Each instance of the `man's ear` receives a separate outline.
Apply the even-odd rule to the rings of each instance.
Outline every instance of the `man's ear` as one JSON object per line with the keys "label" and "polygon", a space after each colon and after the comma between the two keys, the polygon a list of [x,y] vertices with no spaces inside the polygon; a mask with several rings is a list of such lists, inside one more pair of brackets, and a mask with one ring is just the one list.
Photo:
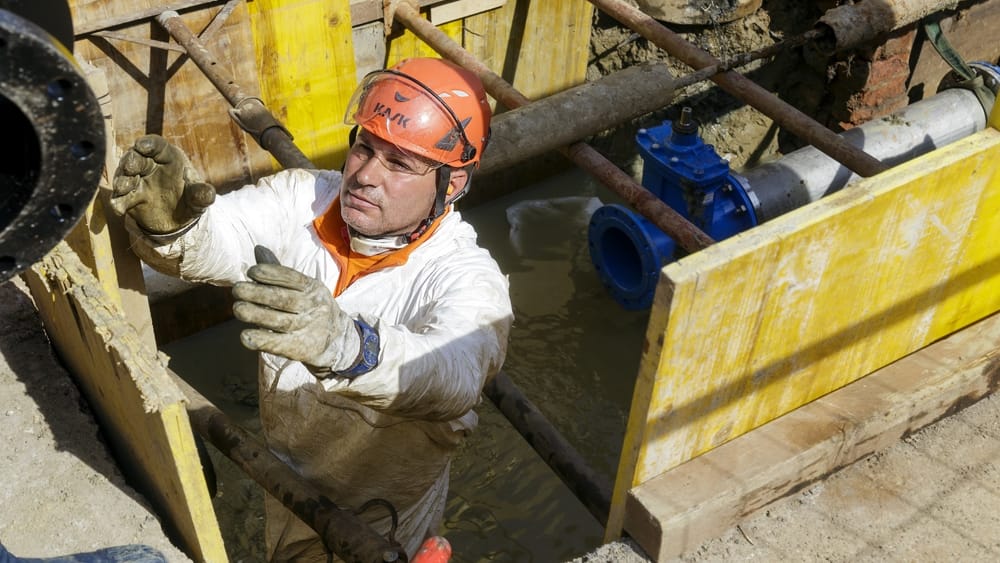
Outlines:
{"label": "man's ear", "polygon": [[470,177],[468,170],[461,168],[453,169],[450,176],[448,189],[446,194],[449,199],[454,195],[461,194],[468,184]]}

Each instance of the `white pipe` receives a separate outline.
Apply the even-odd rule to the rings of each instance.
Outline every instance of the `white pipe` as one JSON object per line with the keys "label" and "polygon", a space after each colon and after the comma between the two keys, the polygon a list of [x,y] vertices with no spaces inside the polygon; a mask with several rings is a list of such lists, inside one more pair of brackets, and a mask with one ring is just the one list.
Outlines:
{"label": "white pipe", "polygon": [[[874,120],[840,134],[844,140],[884,163],[895,165],[909,160],[972,134],[985,128],[987,115],[979,100],[972,91],[962,88],[951,88],[909,106],[890,116]],[[792,152],[773,162],[761,165],[740,174],[748,180],[750,189],[757,198],[756,212],[759,221],[763,222],[816,200],[861,178],[811,145]]]}

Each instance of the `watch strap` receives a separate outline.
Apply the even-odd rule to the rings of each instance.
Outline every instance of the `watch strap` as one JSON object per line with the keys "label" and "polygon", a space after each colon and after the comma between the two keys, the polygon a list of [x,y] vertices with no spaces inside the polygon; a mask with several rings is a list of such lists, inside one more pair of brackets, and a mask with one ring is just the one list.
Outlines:
{"label": "watch strap", "polygon": [[380,343],[379,335],[376,329],[362,320],[358,319],[354,322],[360,338],[360,347],[358,356],[353,365],[345,370],[332,372],[337,376],[347,378],[353,378],[369,372],[377,366],[379,361]]}

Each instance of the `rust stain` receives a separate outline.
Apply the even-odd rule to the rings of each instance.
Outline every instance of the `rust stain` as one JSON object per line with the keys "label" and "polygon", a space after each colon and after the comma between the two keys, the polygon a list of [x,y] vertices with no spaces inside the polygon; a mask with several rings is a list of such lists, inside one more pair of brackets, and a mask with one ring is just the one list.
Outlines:
{"label": "rust stain", "polygon": [[[1000,389],[1000,355],[991,359],[982,370],[986,380],[986,390],[974,390],[958,398],[939,416],[928,422],[917,427],[908,428],[900,438],[904,439],[926,427],[958,413]],[[929,413],[921,412],[909,418],[908,422],[914,424],[923,419]]]}

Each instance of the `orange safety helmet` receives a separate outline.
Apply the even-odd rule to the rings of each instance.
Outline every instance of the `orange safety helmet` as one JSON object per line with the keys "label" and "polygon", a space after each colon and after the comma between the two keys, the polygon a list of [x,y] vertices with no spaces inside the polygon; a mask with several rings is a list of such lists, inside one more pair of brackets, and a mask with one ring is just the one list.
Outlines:
{"label": "orange safety helmet", "polygon": [[360,126],[370,133],[403,149],[438,163],[457,168],[478,164],[489,138],[491,113],[485,90],[479,78],[472,72],[446,60],[435,58],[410,58],[402,61],[389,69],[375,71],[367,74],[353,95],[345,115],[345,123]]}

